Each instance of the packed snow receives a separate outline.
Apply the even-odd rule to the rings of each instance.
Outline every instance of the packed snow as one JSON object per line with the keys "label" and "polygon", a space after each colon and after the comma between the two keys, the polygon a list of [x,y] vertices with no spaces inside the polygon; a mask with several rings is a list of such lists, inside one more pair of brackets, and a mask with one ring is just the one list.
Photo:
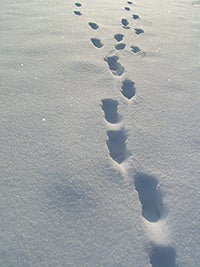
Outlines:
{"label": "packed snow", "polygon": [[199,206],[200,188],[200,22],[200,0],[139,0],[135,1],[113,0],[84,0],[80,2],[59,0],[1,0],[0,20],[1,39],[0,45],[1,115],[0,137],[1,145],[1,156],[0,203],[1,209],[0,232],[0,267],[37,267],[41,266],[64,267],[198,267],[200,260],[200,210]]}

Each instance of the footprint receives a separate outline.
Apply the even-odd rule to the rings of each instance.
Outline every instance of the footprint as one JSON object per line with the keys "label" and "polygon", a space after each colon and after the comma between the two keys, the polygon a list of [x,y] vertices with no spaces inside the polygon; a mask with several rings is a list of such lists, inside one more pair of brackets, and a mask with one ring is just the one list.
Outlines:
{"label": "footprint", "polygon": [[[151,222],[157,222],[161,217],[162,212],[163,208],[161,193],[157,187],[158,183],[155,177],[142,173],[140,173],[135,176],[135,180],[134,182],[136,191],[138,192],[139,198],[142,205],[142,214],[145,219]],[[164,255],[167,253],[165,248],[164,250],[158,248],[154,250],[150,260],[154,263],[153,267],[161,266],[165,266],[164,265],[156,265],[155,263],[157,258],[159,258],[160,256],[159,255]],[[161,257],[162,258],[162,260],[164,256]],[[167,264],[166,266],[169,267]]]}
{"label": "footprint", "polygon": [[80,16],[83,14],[79,11],[74,11],[74,14]]}
{"label": "footprint", "polygon": [[115,75],[121,76],[122,75],[124,71],[124,67],[118,62],[119,58],[118,56],[112,56],[108,57],[104,58],[104,59],[107,63],[112,73]]}
{"label": "footprint", "polygon": [[153,267],[176,267],[175,261],[176,259],[176,252],[174,248],[169,246],[154,246],[151,252],[150,258],[150,262],[152,266]]}
{"label": "footprint", "polygon": [[122,41],[122,40],[124,36],[123,34],[115,34],[114,36],[115,40],[119,41],[118,42]]}
{"label": "footprint", "polygon": [[126,135],[124,130],[122,128],[121,130],[115,131],[109,131],[107,132],[108,138],[107,144],[111,158],[115,161],[120,164],[126,159],[126,145],[127,135]]}
{"label": "footprint", "polygon": [[134,14],[132,16],[134,20],[136,20],[140,18],[138,15]]}
{"label": "footprint", "polygon": [[134,29],[136,34],[138,35],[144,33],[144,30],[139,28],[136,28]]}
{"label": "footprint", "polygon": [[130,11],[130,7],[125,7],[123,8],[127,11]]}
{"label": "footprint", "polygon": [[126,80],[122,81],[122,91],[121,91],[124,96],[125,97],[129,99],[130,99],[135,95],[136,91],[135,86],[134,87],[135,83],[134,82],[128,79],[124,79]]}
{"label": "footprint", "polygon": [[129,24],[128,20],[126,19],[122,19],[121,22],[124,28],[125,27],[126,28]]}
{"label": "footprint", "polygon": [[131,46],[131,50],[133,53],[137,53],[141,51],[141,49],[139,47],[135,46]]}
{"label": "footprint", "polygon": [[132,4],[134,3],[130,1],[127,1],[127,3],[131,5]]}
{"label": "footprint", "polygon": [[89,22],[88,24],[92,29],[96,30],[100,27],[95,23]]}
{"label": "footprint", "polygon": [[91,38],[91,41],[93,45],[97,48],[102,48],[103,46],[103,45],[100,39],[96,38]]}
{"label": "footprint", "polygon": [[82,4],[78,2],[74,4],[78,7],[81,7],[82,5]]}
{"label": "footprint", "polygon": [[120,119],[117,111],[118,107],[118,101],[111,99],[103,99],[102,102],[102,108],[104,112],[105,116],[105,119],[110,123],[115,124],[113,123],[118,123]]}
{"label": "footprint", "polygon": [[115,48],[118,50],[123,50],[125,48],[126,44],[124,43],[120,43],[116,45],[115,44]]}

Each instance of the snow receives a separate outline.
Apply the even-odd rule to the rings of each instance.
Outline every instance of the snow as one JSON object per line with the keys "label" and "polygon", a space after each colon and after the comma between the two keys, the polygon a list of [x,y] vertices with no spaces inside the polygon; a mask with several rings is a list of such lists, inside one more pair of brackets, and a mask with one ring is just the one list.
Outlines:
{"label": "snow", "polygon": [[0,69],[1,91],[0,105],[1,109],[1,124],[0,128],[1,158],[0,201],[1,207],[0,236],[0,267],[16,266],[52,266],[159,267],[197,267],[200,260],[200,211],[199,204],[200,184],[199,180],[200,152],[200,85],[200,76],[199,1],[169,0],[108,1],[104,0],[87,1],[37,0],[25,1],[1,0],[1,16]]}

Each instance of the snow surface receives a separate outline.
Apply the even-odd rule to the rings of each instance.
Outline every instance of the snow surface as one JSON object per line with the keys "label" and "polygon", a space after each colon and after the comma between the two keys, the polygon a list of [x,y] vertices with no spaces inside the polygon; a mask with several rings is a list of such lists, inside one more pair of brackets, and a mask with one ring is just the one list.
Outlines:
{"label": "snow surface", "polygon": [[1,108],[1,157],[0,202],[1,209],[0,232],[0,267],[56,266],[153,267],[198,267],[200,260],[200,213],[199,202],[200,184],[199,180],[200,168],[200,24],[200,2],[196,0],[139,0],[135,1],[97,0],[92,1],[84,0],[80,2],[59,0],[1,0],[0,18],[1,40],[0,44]]}

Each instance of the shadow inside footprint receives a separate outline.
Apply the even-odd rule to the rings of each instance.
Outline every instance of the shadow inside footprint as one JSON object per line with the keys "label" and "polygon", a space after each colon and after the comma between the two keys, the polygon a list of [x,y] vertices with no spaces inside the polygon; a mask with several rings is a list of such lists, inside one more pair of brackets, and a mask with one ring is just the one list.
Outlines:
{"label": "shadow inside footprint", "polygon": [[95,23],[89,22],[88,24],[92,29],[96,30],[100,27]]}
{"label": "shadow inside footprint", "polygon": [[102,108],[104,112],[105,116],[105,119],[109,122],[113,124],[118,122],[119,120],[119,116],[117,112],[118,105],[118,101],[111,99],[103,99],[102,102]]}
{"label": "shadow inside footprint", "polygon": [[121,22],[124,27],[127,27],[129,23],[127,19],[122,19]]}
{"label": "shadow inside footprint", "polygon": [[111,57],[107,57],[103,59],[107,62],[110,69],[114,75],[122,76],[120,75],[122,75],[124,71],[124,67],[118,62],[119,58],[118,56],[109,56]]}
{"label": "shadow inside footprint", "polygon": [[110,154],[111,158],[115,161],[120,164],[126,159],[126,144],[127,136],[122,128],[121,130],[115,131],[108,131],[107,133],[109,140],[108,138],[107,144]]}
{"label": "shadow inside footprint", "polygon": [[122,41],[122,40],[124,36],[123,34],[115,34],[114,36],[115,40],[119,41],[118,42]]}
{"label": "shadow inside footprint", "polygon": [[80,16],[83,14],[79,11],[74,11],[74,14]]}
{"label": "shadow inside footprint", "polygon": [[78,7],[81,7],[82,5],[82,4],[78,2],[74,4]]}
{"label": "shadow inside footprint", "polygon": [[122,81],[122,91],[121,91],[124,96],[129,99],[130,99],[135,95],[136,91],[134,84],[135,84],[134,82],[128,79],[124,79],[126,80]]}
{"label": "shadow inside footprint", "polygon": [[138,35],[144,33],[144,30],[142,29],[136,28],[134,29],[136,34]]}
{"label": "shadow inside footprint", "polygon": [[137,53],[141,51],[141,49],[139,47],[135,46],[131,46],[131,50],[133,53]]}
{"label": "shadow inside footprint", "polygon": [[127,1],[127,3],[131,5],[132,4],[134,3],[131,1]]}
{"label": "shadow inside footprint", "polygon": [[175,261],[176,259],[176,252],[174,248],[173,247],[163,246],[155,246],[157,247],[153,247],[150,257],[150,262],[152,266],[153,267],[176,267]]}
{"label": "shadow inside footprint", "polygon": [[135,20],[139,19],[139,16],[135,14],[132,15],[132,16],[134,20]]}
{"label": "shadow inside footprint", "polygon": [[130,7],[125,7],[123,8],[127,11],[130,11]]}
{"label": "shadow inside footprint", "polygon": [[[142,214],[145,219],[151,222],[156,222],[160,219],[163,207],[161,194],[158,188],[157,187],[158,183],[155,177],[147,175],[147,174],[140,173],[135,176],[135,180],[134,182],[136,191],[138,192],[139,198],[142,205]],[[160,266],[158,267],[162,266],[164,265],[158,265]],[[159,266],[157,265],[152,265],[155,266]],[[155,256],[153,256],[153,260]],[[157,255],[157,254],[158,253],[154,254]]]}
{"label": "shadow inside footprint", "polygon": [[103,45],[100,39],[96,38],[91,38],[91,41],[93,45],[97,48],[102,48],[103,46]]}
{"label": "shadow inside footprint", "polygon": [[118,50],[123,50],[125,48],[126,44],[124,43],[120,43],[116,45],[115,44],[115,48]]}

